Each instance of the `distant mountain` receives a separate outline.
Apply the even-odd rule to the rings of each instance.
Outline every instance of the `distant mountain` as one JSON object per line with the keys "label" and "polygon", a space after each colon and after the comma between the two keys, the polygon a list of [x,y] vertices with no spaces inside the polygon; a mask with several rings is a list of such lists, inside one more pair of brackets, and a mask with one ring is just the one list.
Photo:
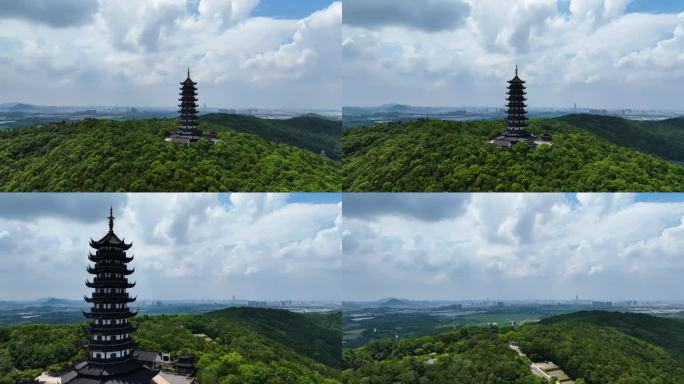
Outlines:
{"label": "distant mountain", "polygon": [[74,300],[63,299],[51,297],[47,297],[49,298],[38,299],[36,302],[42,305],[51,306],[67,306],[82,305],[83,303],[82,301]]}
{"label": "distant mountain", "polygon": [[409,305],[411,301],[394,298],[387,298],[389,299],[380,300],[379,303],[382,306],[388,307],[397,306],[402,306]]}
{"label": "distant mountain", "polygon": [[341,160],[341,139],[342,131],[341,122],[327,119],[318,115],[312,114],[286,119],[263,119],[251,116],[219,113],[201,115],[200,120],[205,126],[228,128],[236,131],[255,134],[265,139],[299,147],[320,154],[323,149],[327,156],[335,160]]}

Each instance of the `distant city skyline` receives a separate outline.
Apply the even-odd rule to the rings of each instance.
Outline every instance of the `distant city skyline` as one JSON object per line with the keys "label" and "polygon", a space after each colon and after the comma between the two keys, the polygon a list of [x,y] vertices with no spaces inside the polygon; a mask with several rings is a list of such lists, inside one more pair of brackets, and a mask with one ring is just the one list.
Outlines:
{"label": "distant city skyline", "polygon": [[484,105],[503,107],[505,100],[505,81],[513,77],[515,65],[519,65],[521,77],[528,81],[528,104],[532,107],[571,107],[576,104],[591,108],[624,108],[682,110],[680,91],[684,86],[683,56],[684,3],[672,0],[655,2],[646,0],[515,0],[505,3],[495,0],[435,0],[427,2],[349,0],[344,3],[343,28],[343,106],[373,106],[391,103],[418,105]]}
{"label": "distant city skyline", "polygon": [[343,267],[344,297],[349,301],[372,300],[388,297],[421,300],[493,300],[555,300],[575,297],[606,300],[658,300],[677,301],[683,299],[681,277],[684,273],[684,259],[679,252],[684,246],[684,195],[680,194],[439,194],[349,194],[344,197],[343,245],[344,253]]}
{"label": "distant city skyline", "polygon": [[83,193],[79,194],[8,194],[0,200],[0,253],[4,256],[0,271],[0,300],[29,300],[47,297],[78,299],[88,292],[83,282],[90,277],[86,272],[90,238],[98,239],[106,233],[109,205],[113,206],[115,221],[115,233],[134,245],[128,253],[136,256],[131,265],[135,268],[133,294],[142,299],[184,299],[227,300],[233,297],[268,300],[278,299],[301,300],[341,300],[340,259],[341,233],[339,229],[341,210],[340,194],[211,194],[166,194]]}
{"label": "distant city skyline", "polygon": [[0,10],[0,58],[2,62],[0,102],[20,102],[41,105],[86,105],[175,106],[179,81],[184,80],[188,66],[194,80],[198,81],[200,105],[240,108],[339,109],[341,93],[341,56],[340,37],[342,6],[340,1],[322,0],[301,3],[289,2],[286,8],[274,0],[183,0],[119,2],[111,0],[37,0],[29,2],[8,0]]}

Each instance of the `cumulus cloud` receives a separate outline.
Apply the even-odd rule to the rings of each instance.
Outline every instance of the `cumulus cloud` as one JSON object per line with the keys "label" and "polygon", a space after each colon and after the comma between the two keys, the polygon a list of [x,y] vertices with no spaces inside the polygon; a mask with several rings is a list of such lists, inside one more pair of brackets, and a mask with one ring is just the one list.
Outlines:
{"label": "cumulus cloud", "polygon": [[[343,98],[345,105],[377,105],[392,102],[420,105],[459,106],[485,105],[502,107],[506,82],[517,63],[528,83],[530,107],[571,106],[576,103],[580,106],[610,108],[647,108],[676,109],[680,107],[672,96],[683,86],[684,71],[680,70],[680,16],[674,13],[643,13],[627,12],[630,0],[511,0],[504,7],[498,0],[465,0],[469,10],[460,26],[435,33],[405,25],[381,27],[344,20],[342,40],[345,64],[343,70],[344,81]],[[396,13],[405,8],[395,4]]]}
{"label": "cumulus cloud", "polygon": [[[341,203],[316,204],[287,202],[287,194],[232,194],[226,198],[213,194],[117,194],[125,197],[115,210],[115,232],[133,244],[136,290],[137,296],[151,298],[185,298],[224,299],[236,295],[243,298],[340,299],[341,237]],[[102,237],[107,231],[106,213],[110,203],[99,194],[40,194],[46,202],[28,209],[27,194],[8,195],[3,200],[24,208],[6,215],[0,214],[0,249],[3,255],[3,267],[0,271],[0,292],[16,292],[16,297],[29,298],[48,296],[78,297],[85,289],[82,282],[87,276],[83,272],[87,263],[88,239]],[[55,215],[54,205],[62,211],[75,211],[80,213]],[[80,216],[97,216],[84,221]],[[11,276],[23,276],[18,283]],[[82,212],[94,210],[95,214]]]}
{"label": "cumulus cloud", "polygon": [[194,80],[199,81],[199,103],[215,107],[303,108],[339,108],[341,84],[338,74],[341,63],[340,42],[341,20],[341,3],[331,1],[331,5],[300,19],[251,16],[259,0],[201,0],[194,11],[190,10],[185,0],[156,0],[134,1],[98,0],[89,20],[70,28],[59,28],[31,19],[9,18],[0,29],[0,47],[7,46],[0,54],[0,61],[5,69],[0,76],[5,85],[0,99],[51,105],[117,105],[174,106],[177,83],[182,80],[187,67],[191,68]]}
{"label": "cumulus cloud", "polygon": [[5,18],[11,18],[24,20],[48,25],[52,27],[61,28],[79,26],[90,22],[99,8],[97,0],[33,0],[29,1],[19,0],[5,0],[0,8],[0,19]]}
{"label": "cumulus cloud", "polygon": [[313,71],[333,77],[337,77],[341,66],[340,30],[336,27],[340,26],[342,21],[342,6],[341,2],[335,2],[325,9],[317,12],[298,22],[297,28],[289,42],[280,46],[275,50],[257,54],[247,59],[242,63],[242,67],[254,70],[253,79],[260,80],[285,77],[301,77]]}
{"label": "cumulus cloud", "polygon": [[378,28],[388,26],[399,26],[434,32],[459,28],[464,24],[470,9],[469,5],[463,0],[428,0],[422,1],[400,0],[377,0],[373,1],[355,0],[347,0],[344,4],[344,22],[348,25],[369,28]]}
{"label": "cumulus cloud", "polygon": [[[351,299],[375,299],[388,296],[430,299],[481,299],[495,297],[505,299],[554,299],[571,298],[577,295],[599,299],[673,299],[671,293],[682,288],[676,283],[684,267],[684,259],[680,254],[684,202],[646,202],[631,194],[523,194],[474,194],[466,198],[463,209],[446,214],[440,221],[417,220],[413,217],[398,214],[388,215],[383,210],[364,216],[345,217],[343,228],[343,264],[346,298]],[[384,195],[356,195],[357,201],[371,196],[368,206]],[[410,197],[417,206],[430,195],[415,194]],[[397,212],[402,209],[399,202]]]}

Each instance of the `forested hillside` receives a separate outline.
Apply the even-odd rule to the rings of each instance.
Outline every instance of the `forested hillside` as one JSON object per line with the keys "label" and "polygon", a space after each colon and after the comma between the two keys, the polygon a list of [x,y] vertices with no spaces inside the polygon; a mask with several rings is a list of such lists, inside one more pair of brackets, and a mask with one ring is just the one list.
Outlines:
{"label": "forested hillside", "polygon": [[203,140],[188,148],[163,141],[165,134],[176,129],[176,120],[143,120],[127,121],[87,120],[67,125],[36,126],[0,132],[0,190],[7,191],[303,191],[339,191],[341,180],[339,164],[316,153],[293,146],[266,140],[254,134],[237,132],[229,128],[218,128],[220,141],[214,146]]}
{"label": "forested hillside", "polygon": [[538,324],[521,327],[511,334],[531,359],[540,361],[550,360],[562,367],[565,372],[577,379],[582,379],[588,384],[621,383],[675,383],[679,384],[684,383],[684,321],[680,320],[660,318],[646,315],[603,312],[581,312],[547,319]]}
{"label": "forested hillside", "polygon": [[657,155],[665,159],[684,162],[684,118],[676,118],[659,121],[634,121],[615,117],[581,114],[583,115],[570,115],[558,118],[557,120],[570,124],[599,136],[616,144],[636,149]]}
{"label": "forested hillside", "polygon": [[[475,327],[461,327],[454,331],[425,337],[381,340],[359,348],[344,350],[342,380],[346,383],[382,384],[387,383],[452,383],[456,384],[481,383],[547,383],[542,379],[532,375],[530,362],[553,362],[579,384],[627,383],[632,384],[684,384],[684,320],[656,317],[648,315],[611,312],[579,312],[549,318],[537,323],[505,328]],[[514,341],[528,357],[520,356],[508,346]]]}
{"label": "forested hillside", "polygon": [[[259,309],[242,310],[237,308],[203,315],[187,315],[142,317],[134,320],[139,330],[133,335],[142,350],[170,352],[174,357],[183,352],[191,352],[197,359],[197,377],[202,384],[226,383],[247,383],[252,384],[275,383],[320,383],[331,384],[339,382],[339,368],[341,364],[339,352],[339,331],[330,326],[341,315],[304,315],[275,310]],[[71,325],[27,325],[0,328],[0,383],[13,383],[19,379],[32,379],[48,368],[59,372],[71,363],[86,358],[81,345],[85,340],[85,324]],[[306,325],[307,329],[294,327],[287,328],[298,322]],[[252,322],[250,316],[256,317]]]}
{"label": "forested hillside", "polygon": [[[616,144],[580,127],[581,115],[570,123],[562,119],[530,121],[530,129],[538,134],[547,131],[553,133],[554,145],[531,148],[524,143],[507,150],[498,149],[487,143],[490,138],[506,130],[503,121],[484,121],[462,122],[427,120],[362,127],[345,130],[343,138],[343,190],[348,191],[679,191],[684,190],[684,167],[673,164],[654,154]],[[666,124],[677,124],[677,119]]]}
{"label": "forested hillside", "polygon": [[334,121],[315,115],[308,115],[287,119],[263,119],[251,116],[230,114],[207,114],[200,116],[201,123],[212,129],[228,128],[236,131],[255,134],[265,139],[295,146],[310,150],[317,154],[324,150],[327,156],[336,160],[340,160],[342,155],[341,146],[342,127],[340,121]]}
{"label": "forested hillside", "polygon": [[485,328],[462,328],[452,332],[425,337],[380,341],[371,343],[363,347],[344,351],[342,379],[344,383],[355,384],[391,384],[395,383],[412,384],[434,383],[477,384],[487,383],[516,384],[542,384],[544,380],[533,375],[526,360],[508,347],[507,343],[496,331]]}

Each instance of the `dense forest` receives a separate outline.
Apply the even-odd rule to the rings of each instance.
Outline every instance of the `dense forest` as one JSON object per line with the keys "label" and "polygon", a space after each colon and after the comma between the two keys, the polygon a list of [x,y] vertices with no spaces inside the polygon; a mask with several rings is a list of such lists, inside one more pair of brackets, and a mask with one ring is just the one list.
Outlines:
{"label": "dense forest", "polygon": [[263,119],[246,115],[224,114],[213,113],[200,116],[200,122],[211,130],[220,127],[226,127],[236,131],[255,134],[265,139],[304,148],[319,154],[321,150],[325,150],[326,156],[339,161],[342,156],[341,143],[342,129],[341,122],[328,119],[314,115],[307,115],[286,119]]}
{"label": "dense forest", "polygon": [[616,117],[580,114],[559,117],[557,120],[570,124],[590,132],[608,140],[613,143],[620,145],[637,149],[649,153],[655,154],[665,159],[684,162],[684,118],[676,118],[658,121],[640,121],[628,120]]}
{"label": "dense forest", "polygon": [[7,191],[303,191],[339,191],[341,183],[340,164],[328,157],[291,145],[265,139],[255,134],[239,132],[231,128],[232,122],[221,125],[200,123],[200,130],[217,130],[220,141],[213,146],[203,139],[188,148],[163,141],[166,134],[176,129],[177,121],[152,119],[131,121],[87,120],[70,124],[55,124],[0,131],[0,190]]}
{"label": "dense forest", "polygon": [[[484,121],[462,122],[426,120],[359,127],[346,130],[343,137],[343,191],[636,191],[673,191],[684,190],[684,167],[673,164],[663,158],[682,159],[684,119],[676,119],[655,123],[626,122],[622,119],[602,118],[583,115],[544,120],[530,120],[530,129],[537,134],[547,131],[553,134],[554,145],[535,148],[521,142],[510,149],[498,149],[487,143],[490,138],[505,131],[504,121]],[[622,134],[621,125],[633,127]],[[671,145],[662,147],[659,143],[670,141]],[[596,125],[602,125],[604,130],[597,129]]]}
{"label": "dense forest", "polygon": [[[362,347],[343,350],[343,364],[342,381],[346,383],[382,384],[387,383],[479,383],[545,383],[546,381],[531,374],[530,363],[551,361],[556,364],[577,383],[586,384],[684,384],[684,320],[639,314],[595,311],[555,316],[536,323],[512,327],[462,327],[450,332],[417,338],[389,339],[374,342]],[[515,341],[527,357],[520,356],[508,346]]]}
{"label": "dense forest", "polygon": [[604,312],[581,312],[547,319],[540,323],[519,328],[507,336],[515,339],[528,356],[533,360],[550,360],[562,367],[570,376],[590,384],[619,383],[648,384],[684,384],[684,320],[660,318],[647,315]]}
{"label": "dense forest", "polygon": [[464,327],[455,331],[426,337],[378,341],[356,349],[344,349],[343,360],[342,382],[352,384],[391,384],[395,383],[412,384],[445,384],[449,383],[468,384],[539,384],[547,382],[533,375],[526,360],[508,347],[507,342],[494,330],[487,328]]}
{"label": "dense forest", "polygon": [[[280,310],[232,308],[202,315],[144,316],[133,320],[139,328],[133,336],[139,344],[139,349],[171,353],[173,358],[183,352],[189,352],[197,358],[197,377],[202,384],[228,383],[269,384],[293,383],[298,384],[333,384],[339,382],[339,368],[341,364],[340,337],[341,313],[322,315],[298,314]],[[47,368],[57,373],[76,361],[84,360],[85,356],[82,346],[85,341],[86,324],[82,323],[67,325],[23,325],[12,327],[0,327],[0,383],[9,384],[19,380],[30,381]]]}

